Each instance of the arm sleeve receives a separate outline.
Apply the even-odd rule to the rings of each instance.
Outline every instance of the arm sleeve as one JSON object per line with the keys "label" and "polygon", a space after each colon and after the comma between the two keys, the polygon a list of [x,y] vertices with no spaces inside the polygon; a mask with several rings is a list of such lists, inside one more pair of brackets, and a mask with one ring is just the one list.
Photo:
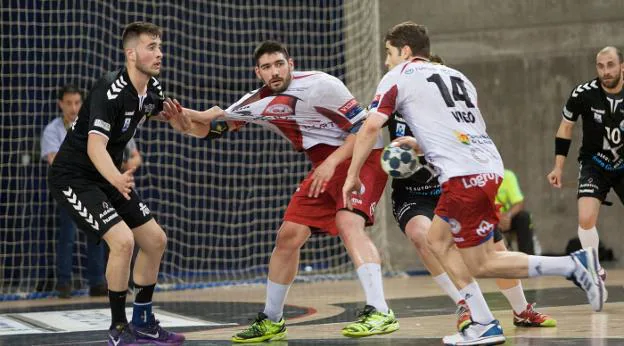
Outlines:
{"label": "arm sleeve", "polygon": [[115,124],[119,115],[117,103],[120,94],[115,94],[107,93],[107,85],[101,84],[100,86],[92,91],[91,100],[89,106],[90,113],[89,124],[89,133],[97,133],[110,138],[111,130]]}
{"label": "arm sleeve", "polygon": [[375,93],[375,96],[369,107],[370,110],[386,115],[390,119],[397,108],[398,88],[397,84],[392,81],[392,77],[389,73],[385,75],[381,82],[379,84]]}
{"label": "arm sleeve", "polygon": [[367,112],[354,97],[342,81],[334,77],[328,76],[328,78],[321,83],[317,84],[316,101],[317,106],[314,107],[316,111],[336,124],[345,131],[351,131],[354,126],[359,126],[366,116]]}
{"label": "arm sleeve", "polygon": [[577,122],[579,115],[583,114],[583,109],[581,100],[582,94],[575,93],[575,91],[573,91],[567,101],[562,110],[562,114],[563,118],[567,120],[573,122]]}

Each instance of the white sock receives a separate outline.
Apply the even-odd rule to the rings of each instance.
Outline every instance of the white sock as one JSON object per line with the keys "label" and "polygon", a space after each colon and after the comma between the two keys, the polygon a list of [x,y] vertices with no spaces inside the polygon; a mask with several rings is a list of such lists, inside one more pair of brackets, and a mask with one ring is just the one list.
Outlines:
{"label": "white sock", "polygon": [[525,296],[521,283],[518,283],[518,285],[508,289],[501,290],[501,292],[506,298],[512,307],[512,308],[516,314],[519,314],[527,308],[528,303]]}
{"label": "white sock", "polygon": [[[586,230],[578,226],[578,236],[583,249],[590,247],[594,248],[598,252],[599,244],[599,236],[597,230],[595,226],[590,229]],[[599,267],[600,269],[600,264]]]}
{"label": "white sock", "polygon": [[268,279],[267,280],[267,292],[266,296],[264,313],[271,321],[278,322],[280,321],[283,315],[283,310],[286,298],[290,285],[286,285],[275,283]]}
{"label": "white sock", "polygon": [[557,257],[541,256],[528,255],[528,277],[543,276],[562,276],[567,277],[571,275],[576,268],[576,264],[571,256],[561,256]]}
{"label": "white sock", "polygon": [[463,299],[459,291],[450,279],[450,278],[446,272],[445,272],[437,276],[433,277],[434,280],[442,289],[454,302],[456,305]]}
{"label": "white sock", "polygon": [[357,268],[357,274],[364,290],[366,298],[366,304],[375,307],[379,312],[388,313],[389,309],[385,300],[384,295],[381,271],[381,265],[374,263],[366,263]]}
{"label": "white sock", "polygon": [[472,320],[478,323],[483,324],[488,324],[495,319],[487,304],[485,300],[478,284],[475,280],[472,283],[460,290],[460,293],[464,298],[471,312]]}

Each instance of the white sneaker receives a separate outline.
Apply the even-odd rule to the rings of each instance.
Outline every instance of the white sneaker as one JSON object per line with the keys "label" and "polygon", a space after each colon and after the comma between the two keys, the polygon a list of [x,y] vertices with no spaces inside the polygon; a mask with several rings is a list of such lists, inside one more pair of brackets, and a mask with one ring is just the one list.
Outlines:
{"label": "white sneaker", "polygon": [[606,272],[604,268],[600,267],[599,271],[598,269],[598,274],[601,279],[602,279],[603,283],[603,303],[605,303],[607,301],[608,297],[608,291],[607,291],[605,282],[606,280]]}
{"label": "white sneaker", "polygon": [[473,322],[461,332],[450,336],[444,336],[443,341],[444,345],[460,346],[477,345],[496,345],[504,343],[506,339],[503,333],[502,327],[500,325],[499,321],[495,320],[485,325]]}
{"label": "white sneaker", "polygon": [[604,284],[598,274],[597,251],[589,246],[588,248],[576,251],[570,255],[576,263],[576,268],[572,275],[571,279],[574,283],[585,291],[589,302],[594,311],[601,311],[604,303],[603,296]]}

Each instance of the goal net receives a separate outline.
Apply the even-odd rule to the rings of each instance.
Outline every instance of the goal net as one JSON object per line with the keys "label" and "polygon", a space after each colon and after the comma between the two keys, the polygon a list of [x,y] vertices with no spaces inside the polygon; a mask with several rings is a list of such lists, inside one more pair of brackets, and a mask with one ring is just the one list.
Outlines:
{"label": "goal net", "polygon": [[[263,0],[158,2],[152,1],[45,1],[24,0],[7,2],[2,8],[2,48],[0,121],[2,132],[2,159],[0,163],[0,298],[11,299],[44,295],[54,287],[56,232],[58,228],[58,213],[46,186],[47,164],[40,159],[40,139],[43,128],[60,113],[56,105],[56,92],[64,83],[74,83],[86,91],[105,72],[123,67],[120,39],[124,26],[133,21],[150,21],[163,27],[163,71],[160,79],[167,95],[194,109],[205,109],[215,105],[226,107],[248,91],[260,86],[253,73],[252,51],[259,41],[270,39],[286,42],[298,70],[322,70],[342,79],[364,105],[369,102],[380,76],[377,0],[314,0],[292,1]],[[135,175],[138,191],[167,233],[169,242],[162,264],[160,282],[166,287],[183,288],[244,281],[263,282],[279,225],[290,196],[310,166],[303,154],[294,152],[285,140],[255,125],[212,141],[186,137],[175,133],[165,124],[147,122],[135,135],[144,162]],[[354,270],[338,238],[313,236],[302,251],[300,278],[348,275]],[[74,279],[82,289],[87,286],[84,276],[87,259],[84,233],[79,233],[74,254]]]}

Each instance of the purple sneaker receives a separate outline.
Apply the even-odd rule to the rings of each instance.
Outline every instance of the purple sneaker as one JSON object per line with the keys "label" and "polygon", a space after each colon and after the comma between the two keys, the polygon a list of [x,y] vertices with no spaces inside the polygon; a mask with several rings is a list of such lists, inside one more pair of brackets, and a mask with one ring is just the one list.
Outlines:
{"label": "purple sneaker", "polygon": [[113,329],[109,329],[108,342],[108,346],[137,346],[141,345],[136,339],[130,328],[128,324],[117,324]]}
{"label": "purple sneaker", "polygon": [[138,344],[151,344],[161,346],[178,346],[183,344],[185,340],[184,335],[167,331],[160,326],[159,321],[155,319],[154,314],[151,314],[148,320],[148,324],[144,327],[139,327],[131,324],[131,329]]}

